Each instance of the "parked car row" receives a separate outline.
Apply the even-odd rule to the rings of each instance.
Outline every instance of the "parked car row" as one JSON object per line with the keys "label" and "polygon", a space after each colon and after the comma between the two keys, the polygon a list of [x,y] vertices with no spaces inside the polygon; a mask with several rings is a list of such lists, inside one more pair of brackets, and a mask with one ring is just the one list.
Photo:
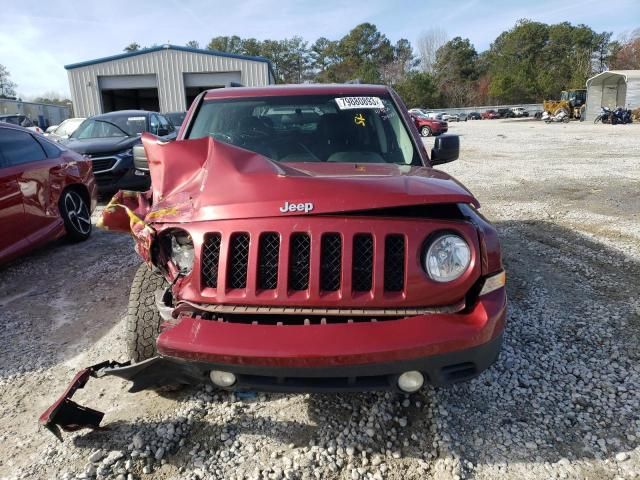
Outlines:
{"label": "parked car row", "polygon": [[523,107],[513,107],[495,110],[489,109],[481,113],[476,111],[468,113],[451,113],[431,111],[418,108],[409,109],[410,114],[417,114],[429,118],[431,118],[448,122],[455,122],[471,120],[507,118],[512,118],[529,117],[529,112]]}
{"label": "parked car row", "polygon": [[445,121],[439,120],[415,113],[410,113],[410,116],[414,122],[421,136],[425,137],[432,136],[437,136],[447,132],[448,130],[448,123]]}

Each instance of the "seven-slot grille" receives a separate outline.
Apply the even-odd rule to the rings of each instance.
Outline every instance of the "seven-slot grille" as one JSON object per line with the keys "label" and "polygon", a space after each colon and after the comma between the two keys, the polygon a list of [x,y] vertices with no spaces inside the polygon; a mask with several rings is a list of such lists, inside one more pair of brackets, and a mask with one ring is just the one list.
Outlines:
{"label": "seven-slot grille", "polygon": [[[287,287],[288,291],[307,291],[313,278],[317,280],[320,291],[333,292],[343,289],[345,273],[351,275],[351,288],[353,292],[367,292],[373,289],[375,242],[378,238],[384,242],[384,290],[390,292],[402,292],[405,287],[406,242],[404,235],[394,234],[378,237],[368,233],[354,234],[351,249],[351,265],[344,265],[345,245],[340,233],[325,233],[312,238],[309,234],[296,232],[290,235],[289,241],[284,243],[289,251],[283,251],[280,233],[274,232],[262,232],[257,238],[256,289],[261,290],[275,290],[283,278],[281,257],[286,258]],[[201,281],[203,287],[218,288],[222,260],[223,243],[228,241],[226,264],[226,289],[246,289],[249,277],[249,264],[250,245],[256,238],[245,232],[236,232],[224,238],[218,232],[205,235],[202,250]],[[320,243],[318,271],[312,271],[312,242]]]}

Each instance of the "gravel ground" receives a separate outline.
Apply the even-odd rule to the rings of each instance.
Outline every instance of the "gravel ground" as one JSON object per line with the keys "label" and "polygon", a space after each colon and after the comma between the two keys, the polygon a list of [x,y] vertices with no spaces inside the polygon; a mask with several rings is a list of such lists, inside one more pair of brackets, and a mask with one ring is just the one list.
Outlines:
{"label": "gravel ground", "polygon": [[126,382],[113,378],[92,381],[76,395],[77,401],[105,411],[104,430],[66,435],[62,444],[37,426],[37,415],[61,392],[77,369],[110,358],[124,360],[121,332],[129,285],[138,263],[129,237],[99,231],[83,245],[54,244],[0,270],[0,478],[281,479],[631,479],[640,479],[640,372],[638,336],[640,329],[640,125],[545,124],[537,121],[477,121],[451,125],[451,132],[462,134],[462,160],[442,166],[476,193],[486,214],[500,229],[509,284],[510,312],[503,353],[495,366],[473,381],[441,389],[430,388],[409,397],[397,394],[301,395],[234,395],[203,387],[161,396],[153,392],[126,393]]}

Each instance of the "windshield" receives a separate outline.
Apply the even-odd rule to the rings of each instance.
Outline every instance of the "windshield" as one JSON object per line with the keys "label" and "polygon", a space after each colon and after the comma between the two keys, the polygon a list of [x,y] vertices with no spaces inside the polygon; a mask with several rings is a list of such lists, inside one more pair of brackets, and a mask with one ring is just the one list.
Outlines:
{"label": "windshield", "polygon": [[71,137],[78,139],[98,138],[119,137],[127,137],[139,135],[147,130],[145,115],[110,115],[107,117],[86,119],[80,126]]}
{"label": "windshield", "polygon": [[83,119],[68,119],[63,121],[55,131],[55,135],[62,136],[68,136],[72,134],[78,127],[83,121]]}
{"label": "windshield", "polygon": [[188,137],[192,139],[210,136],[218,140],[256,152],[280,162],[392,163],[421,165],[421,161],[408,132],[392,100],[388,97],[338,97],[330,95],[315,95],[311,96],[285,96],[207,101],[200,108]]}

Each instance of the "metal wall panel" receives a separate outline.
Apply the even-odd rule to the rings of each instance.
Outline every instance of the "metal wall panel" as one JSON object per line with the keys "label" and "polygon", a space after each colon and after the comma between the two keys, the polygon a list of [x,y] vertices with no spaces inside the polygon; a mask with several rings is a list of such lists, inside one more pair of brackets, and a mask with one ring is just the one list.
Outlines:
{"label": "metal wall panel", "polygon": [[167,48],[162,50],[75,68],[68,70],[69,82],[76,115],[81,116],[91,116],[102,112],[99,77],[131,75],[157,75],[159,100],[161,112],[187,110],[185,94],[184,74],[193,73],[213,73],[240,72],[240,82],[246,86],[262,86],[270,83],[269,69],[267,62],[182,51]]}

